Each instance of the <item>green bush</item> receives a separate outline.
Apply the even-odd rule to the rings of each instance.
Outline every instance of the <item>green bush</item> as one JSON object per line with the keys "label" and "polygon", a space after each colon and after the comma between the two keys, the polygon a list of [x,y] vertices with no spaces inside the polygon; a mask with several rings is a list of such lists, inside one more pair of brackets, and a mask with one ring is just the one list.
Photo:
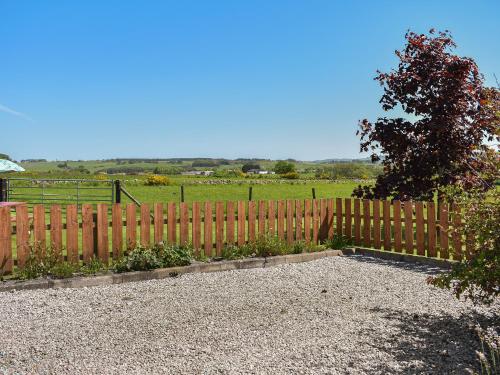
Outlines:
{"label": "green bush", "polygon": [[330,249],[336,249],[341,250],[351,245],[352,245],[352,241],[349,237],[341,235],[335,234],[334,235],[331,239],[324,240],[324,244],[325,246]]}
{"label": "green bush", "polygon": [[299,175],[297,172],[287,172],[289,173],[282,174],[281,177],[287,179],[299,179],[300,176]]}

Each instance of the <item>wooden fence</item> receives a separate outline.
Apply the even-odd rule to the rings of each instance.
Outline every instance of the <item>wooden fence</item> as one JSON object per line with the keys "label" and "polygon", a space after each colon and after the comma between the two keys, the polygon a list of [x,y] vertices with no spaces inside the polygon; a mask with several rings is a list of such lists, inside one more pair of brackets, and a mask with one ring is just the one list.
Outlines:
{"label": "wooden fence", "polygon": [[410,202],[349,199],[337,199],[221,202],[166,203],[144,204],[138,209],[133,203],[125,205],[115,204],[82,205],[80,210],[76,205],[46,207],[41,205],[35,205],[31,214],[25,206],[16,207],[15,212],[5,207],[0,209],[0,266],[4,262],[4,271],[10,272],[14,266],[23,267],[29,254],[30,246],[34,244],[42,251],[50,244],[51,248],[69,261],[89,261],[94,255],[107,263],[111,257],[116,258],[139,242],[145,246],[161,242],[184,244],[191,243],[197,255],[203,254],[207,256],[221,255],[224,246],[231,244],[241,245],[262,235],[279,237],[290,244],[296,241],[317,244],[338,234],[350,238],[355,245],[424,256],[448,259],[462,259],[466,251],[463,237],[453,230],[462,224],[458,207],[430,202]]}

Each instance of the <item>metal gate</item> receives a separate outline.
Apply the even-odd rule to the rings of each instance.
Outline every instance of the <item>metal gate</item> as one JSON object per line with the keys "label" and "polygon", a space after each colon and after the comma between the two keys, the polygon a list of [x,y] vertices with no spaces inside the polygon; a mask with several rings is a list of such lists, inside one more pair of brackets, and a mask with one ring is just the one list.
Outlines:
{"label": "metal gate", "polygon": [[3,197],[0,196],[0,200],[11,201],[19,201],[26,202],[30,204],[75,204],[80,205],[84,203],[111,203],[115,202],[115,183],[113,180],[83,179],[39,179],[17,178],[8,178],[1,181]]}

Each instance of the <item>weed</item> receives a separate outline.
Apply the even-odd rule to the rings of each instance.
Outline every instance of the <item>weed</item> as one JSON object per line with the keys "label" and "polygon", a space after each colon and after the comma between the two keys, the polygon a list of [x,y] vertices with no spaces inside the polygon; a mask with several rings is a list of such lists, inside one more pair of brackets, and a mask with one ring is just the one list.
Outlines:
{"label": "weed", "polygon": [[324,245],[328,248],[332,249],[336,249],[340,250],[345,248],[348,246],[352,245],[352,240],[348,237],[341,235],[335,234],[332,239],[328,239],[324,241]]}

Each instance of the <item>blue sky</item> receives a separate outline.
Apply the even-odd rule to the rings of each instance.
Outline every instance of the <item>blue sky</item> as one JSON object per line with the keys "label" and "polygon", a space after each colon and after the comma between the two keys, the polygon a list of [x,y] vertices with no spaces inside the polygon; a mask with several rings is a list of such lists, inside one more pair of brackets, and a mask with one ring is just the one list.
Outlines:
{"label": "blue sky", "polygon": [[376,69],[387,70],[396,65],[394,50],[402,48],[406,29],[423,32],[431,28],[451,30],[459,47],[457,53],[475,58],[489,85],[494,85],[493,72],[500,76],[499,19],[500,1],[337,1],[333,0],[243,1],[50,1],[0,0],[0,151],[17,158],[82,159],[125,157],[239,157],[292,158],[307,160],[337,157],[359,157],[359,142],[355,134],[358,120],[365,117],[372,119],[381,114],[378,102],[382,90],[373,79]]}

